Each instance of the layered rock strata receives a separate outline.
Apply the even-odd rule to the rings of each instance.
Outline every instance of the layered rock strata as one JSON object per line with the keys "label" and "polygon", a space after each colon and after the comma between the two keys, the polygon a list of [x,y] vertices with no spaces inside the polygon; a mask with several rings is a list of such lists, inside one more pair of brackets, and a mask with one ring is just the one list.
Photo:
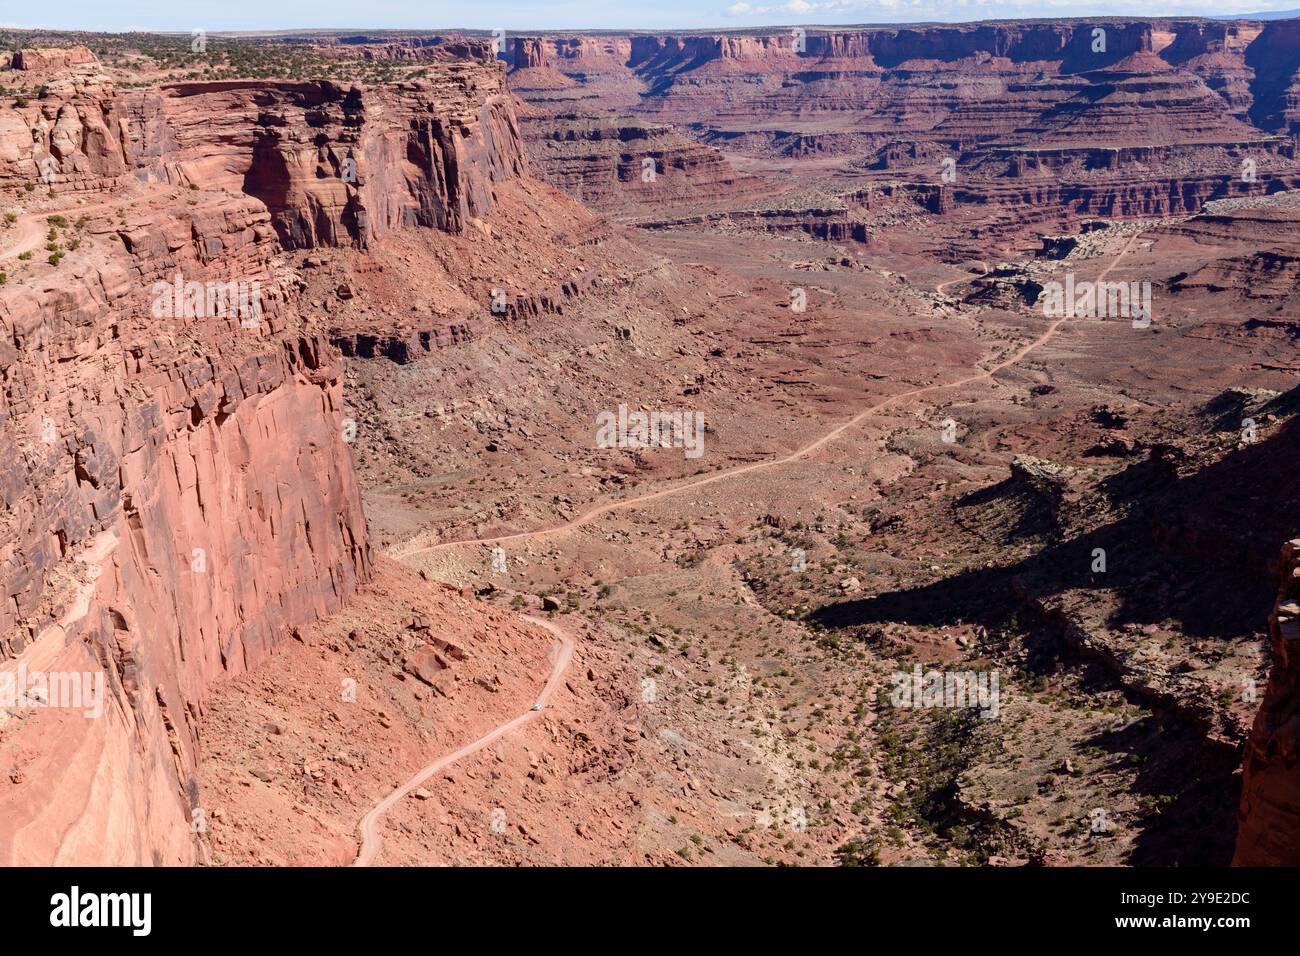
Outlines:
{"label": "layered rock strata", "polygon": [[[351,423],[343,403],[343,358],[321,323],[300,308],[302,282],[285,261],[286,247],[360,245],[412,227],[469,233],[494,208],[497,187],[526,169],[512,109],[497,65],[458,63],[434,68],[434,79],[381,90],[281,82],[186,85],[123,93],[92,84],[52,85],[39,100],[0,115],[0,182],[41,182],[16,223],[17,234],[54,232],[49,263],[0,249],[0,426],[0,450],[11,464],[0,481],[0,689],[16,690],[0,702],[0,859],[9,864],[188,864],[202,860],[196,776],[206,695],[212,684],[254,668],[301,626],[337,611],[372,573],[366,526],[349,446]],[[74,193],[94,188],[104,196],[70,205]],[[343,177],[345,159],[355,160],[356,183]]]}

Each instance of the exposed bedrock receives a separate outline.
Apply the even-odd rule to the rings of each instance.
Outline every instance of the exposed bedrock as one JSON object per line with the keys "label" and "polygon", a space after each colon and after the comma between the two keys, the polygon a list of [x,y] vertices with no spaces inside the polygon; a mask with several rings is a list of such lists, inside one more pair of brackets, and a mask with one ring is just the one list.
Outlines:
{"label": "exposed bedrock", "polygon": [[665,206],[728,200],[759,193],[762,185],[755,178],[738,174],[718,150],[685,137],[668,124],[643,121],[629,113],[616,112],[618,97],[611,103],[553,67],[555,51],[539,37],[521,37],[514,40],[509,86],[521,101],[520,120],[531,163],[538,176],[587,205],[608,213],[633,215]]}
{"label": "exposed bedrock", "polygon": [[131,106],[143,131],[166,129],[147,156],[154,174],[171,182],[228,188],[260,198],[269,209],[277,235],[286,249],[366,243],[386,231],[421,226],[457,233],[492,209],[494,182],[523,175],[527,168],[511,100],[496,64],[473,62],[432,66],[438,77],[384,88],[344,88],[332,83],[249,82],[173,85],[145,94]]}
{"label": "exposed bedrock", "polygon": [[[461,234],[493,209],[497,185],[527,169],[513,111],[496,63],[457,63],[430,67],[433,79],[381,91],[289,82],[191,84],[124,93],[91,82],[57,85],[25,108],[0,112],[0,181],[31,182],[50,156],[57,165],[53,202],[73,190],[96,189],[105,199],[48,211],[79,239],[61,262],[27,262],[0,287],[0,451],[7,463],[0,485],[0,680],[35,674],[87,681],[83,707],[65,707],[66,698],[26,698],[0,705],[0,863],[185,864],[200,860],[196,771],[207,690],[216,682],[251,670],[302,626],[337,611],[371,573],[371,558],[343,403],[343,358],[326,333],[300,314],[300,286],[282,251],[304,245],[360,245],[389,231],[420,227]],[[158,306],[189,285],[252,296],[253,315],[225,307],[191,314]],[[344,159],[356,161],[356,183],[343,177]]]}
{"label": "exposed bedrock", "polygon": [[11,63],[12,69],[25,71],[44,72],[99,63],[93,52],[84,46],[75,46],[62,48],[19,49],[14,52]]}
{"label": "exposed bedrock", "polygon": [[803,121],[820,112],[852,115],[845,133],[909,134],[910,139],[1053,141],[1119,145],[1166,141],[1171,131],[1183,139],[1240,141],[1254,134],[1295,135],[1300,114],[1300,20],[1214,22],[1166,19],[1139,21],[1102,20],[767,32],[754,35],[661,34],[624,37],[541,37],[518,43],[513,55],[516,69],[548,69],[603,93],[635,84],[644,100],[635,107],[681,124],[702,124],[706,129],[744,131],[747,124]]}
{"label": "exposed bedrock", "polygon": [[59,85],[58,90],[43,98],[0,111],[0,187],[43,186],[56,192],[95,191],[113,187],[133,163],[133,154],[120,98],[101,78],[85,77]]}
{"label": "exposed bedrock", "polygon": [[[0,658],[6,671],[104,675],[100,716],[52,708],[6,712],[5,754],[15,765],[0,793],[0,858],[7,863],[185,863],[195,861],[190,805],[204,692],[212,681],[247,670],[275,648],[291,627],[335,611],[369,572],[364,516],[342,430],[342,361],[323,339],[291,331],[290,309],[267,267],[274,241],[265,209],[252,198],[234,197],[121,229],[122,254],[102,264],[63,264],[72,276],[8,287],[0,297],[2,399],[0,451],[14,466],[4,473],[0,555],[5,602],[0,609]],[[265,282],[256,329],[234,317],[157,322],[152,315],[154,282],[171,283],[179,273],[189,281],[250,276]]]}
{"label": "exposed bedrock", "polygon": [[1268,622],[1273,667],[1246,747],[1238,835],[1234,864],[1249,866],[1300,866],[1300,538],[1283,546],[1279,568],[1280,584],[1275,606]]}

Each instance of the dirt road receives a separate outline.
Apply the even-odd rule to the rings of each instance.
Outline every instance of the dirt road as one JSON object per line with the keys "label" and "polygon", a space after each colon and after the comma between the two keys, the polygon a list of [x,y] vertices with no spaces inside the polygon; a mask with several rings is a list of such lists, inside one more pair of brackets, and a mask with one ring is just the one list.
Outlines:
{"label": "dirt road", "polygon": [[[1018,363],[1027,355],[1052,339],[1068,317],[1053,321],[1044,332],[1006,358],[988,368],[955,381],[911,389],[880,400],[815,440],[784,457],[738,467],[656,492],[599,506],[568,522],[551,528],[487,538],[452,541],[405,551],[395,555],[404,558],[467,544],[484,544],[544,537],[576,529],[612,512],[631,509],[651,502],[734,477],[794,462],[807,457],[880,410],[898,401],[993,379],[996,374]],[[557,624],[526,615],[523,619],[546,629],[559,638],[561,649],[550,677],[532,709],[509,720],[477,740],[430,763],[376,804],[363,818],[360,825],[361,844],[354,866],[369,866],[379,851],[378,825],[386,812],[419,785],[444,768],[475,753],[533,719],[547,703],[570,661],[574,642]],[[1103,281],[1127,254],[1140,234],[1134,234],[1110,263],[1097,277],[1097,282]],[[962,279],[942,284],[939,289],[949,285]]]}
{"label": "dirt road", "polygon": [[[878,401],[810,443],[783,457],[753,463],[719,472],[652,493],[600,505],[565,523],[548,528],[489,537],[448,541],[420,547],[393,548],[390,552],[392,556],[403,559],[463,545],[490,544],[547,537],[572,531],[611,513],[638,508],[648,503],[743,475],[796,462],[807,457],[874,414],[896,402],[993,379],[996,374],[1021,361],[1026,355],[1050,341],[1069,317],[1065,316],[1054,321],[1042,334],[1007,358],[989,368],[956,381],[925,386],[901,392]],[[1097,277],[1096,282],[1103,281],[1127,254],[1141,233],[1135,233],[1126,243],[1114,259]],[[958,281],[969,281],[969,276],[942,284],[940,288]]]}
{"label": "dirt road", "polygon": [[522,619],[545,629],[554,635],[560,641],[560,650],[550,675],[532,708],[497,727],[487,734],[455,751],[440,757],[424,767],[377,803],[362,819],[360,824],[361,844],[353,866],[369,866],[378,854],[381,844],[378,833],[378,826],[385,813],[400,800],[435,774],[456,762],[481,750],[512,731],[534,720],[548,704],[551,696],[561,680],[571,660],[574,647],[573,639],[555,623],[534,617],[522,615]]}
{"label": "dirt road", "polygon": [[0,251],[0,262],[15,258],[25,252],[33,252],[40,249],[45,245],[48,226],[45,221],[46,215],[55,215],[55,213],[28,215],[21,217],[9,228],[0,233],[0,238],[16,237],[14,244]]}
{"label": "dirt road", "polygon": [[50,226],[48,219],[60,215],[71,222],[88,213],[125,205],[121,200],[40,211],[20,216],[12,226],[7,228],[0,227],[0,239],[6,240],[16,235],[16,241],[0,251],[0,263],[15,258],[23,253],[41,250],[45,247]]}

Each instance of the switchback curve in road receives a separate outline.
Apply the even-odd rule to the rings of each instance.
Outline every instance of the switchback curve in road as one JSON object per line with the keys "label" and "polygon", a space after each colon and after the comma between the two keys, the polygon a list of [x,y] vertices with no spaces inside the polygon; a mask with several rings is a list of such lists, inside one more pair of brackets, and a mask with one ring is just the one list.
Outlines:
{"label": "switchback curve in road", "polygon": [[[568,522],[551,528],[487,538],[445,542],[405,552],[397,556],[404,558],[466,544],[491,543],[548,536],[583,526],[606,514],[630,508],[729,478],[793,462],[808,456],[884,407],[903,399],[989,380],[1050,340],[1069,317],[1064,316],[1052,322],[1042,334],[993,366],[956,381],[915,388],[885,398],[863,409],[850,419],[788,455],[731,469],[664,490],[599,506]],[[427,779],[448,766],[481,750],[513,730],[530,722],[547,704],[570,662],[574,646],[572,639],[558,625],[540,618],[521,616],[527,621],[545,629],[560,640],[560,650],[550,676],[533,707],[458,750],[440,757],[424,767],[378,802],[362,819],[360,826],[361,842],[354,866],[370,866],[379,850],[378,824],[389,809]],[[1114,259],[1097,277],[1096,282],[1103,281],[1127,254],[1142,233],[1135,233],[1126,243]],[[940,290],[958,280],[940,284]]]}
{"label": "switchback curve in road", "polygon": [[521,619],[547,630],[560,641],[560,649],[549,677],[533,706],[527,711],[498,726],[487,734],[455,751],[440,757],[424,767],[378,802],[362,819],[359,826],[361,841],[353,866],[362,867],[371,865],[381,846],[378,829],[380,822],[389,809],[413,790],[435,774],[456,762],[480,751],[505,735],[535,719],[547,705],[570,663],[574,647],[573,639],[557,624],[540,618],[524,615]]}

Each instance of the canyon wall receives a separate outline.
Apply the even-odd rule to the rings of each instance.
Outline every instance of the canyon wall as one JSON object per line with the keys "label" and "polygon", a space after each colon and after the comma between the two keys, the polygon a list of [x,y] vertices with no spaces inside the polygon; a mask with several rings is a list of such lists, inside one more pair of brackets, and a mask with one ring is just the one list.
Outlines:
{"label": "canyon wall", "polygon": [[[371,559],[343,404],[343,357],[300,304],[301,281],[282,255],[285,246],[361,244],[389,230],[423,226],[458,233],[493,207],[496,183],[525,171],[522,149],[497,65],[452,64],[436,79],[384,91],[280,82],[194,85],[121,93],[83,83],[0,115],[0,181],[40,183],[15,230],[58,228],[61,255],[20,262],[12,245],[0,250],[0,436],[0,451],[10,463],[0,482],[0,682],[41,675],[50,689],[0,705],[0,863],[185,864],[199,862],[196,768],[207,689],[257,666],[300,626],[337,611],[371,572]],[[69,708],[54,686],[83,676],[103,689]],[[347,156],[356,160],[357,183],[320,175]],[[73,194],[91,188],[101,193],[89,204],[67,205]],[[42,161],[53,158],[58,173],[42,180]],[[213,309],[213,288],[234,303]]]}
{"label": "canyon wall", "polygon": [[1250,83],[1251,100],[1250,115],[1257,126],[1295,136],[1300,134],[1300,19],[1268,22],[1255,41],[1245,51],[1244,60],[1254,73]]}
{"label": "canyon wall", "polygon": [[135,98],[129,108],[141,138],[136,147],[148,155],[150,173],[167,182],[242,191],[265,202],[280,242],[288,249],[354,244],[362,247],[384,231],[419,226],[457,233],[492,210],[494,182],[524,176],[527,168],[514,111],[499,68],[490,63],[470,62],[432,65],[436,78],[377,88],[346,88],[330,82],[238,82],[170,85]]}
{"label": "canyon wall", "polygon": [[661,216],[665,207],[729,202],[762,192],[763,186],[756,178],[739,174],[718,150],[688,138],[666,123],[646,122],[626,109],[638,101],[636,93],[620,89],[595,92],[554,67],[557,62],[569,70],[589,47],[562,48],[573,56],[561,61],[554,45],[536,37],[515,37],[511,48],[510,90],[520,101],[520,123],[536,175],[587,205],[615,217],[635,219],[649,212]]}
{"label": "canyon wall", "polygon": [[[326,341],[294,332],[284,296],[268,266],[275,244],[265,207],[243,197],[200,204],[184,213],[167,210],[104,234],[123,254],[103,261],[78,256],[0,291],[3,454],[18,465],[6,473],[1,563],[6,601],[0,612],[0,655],[9,670],[105,675],[101,716],[39,708],[9,713],[4,742],[13,767],[0,794],[0,859],[7,863],[194,863],[190,820],[202,703],[209,683],[255,666],[292,627],[335,611],[369,571],[364,518],[341,425],[342,364]],[[256,328],[235,317],[155,320],[151,284],[230,279],[265,282]]]}
{"label": "canyon wall", "polygon": [[[736,32],[517,38],[511,85],[528,104],[524,132],[542,175],[574,195],[614,213],[638,193],[630,162],[659,148],[679,161],[684,186],[697,180],[695,208],[647,195],[638,221],[708,215],[724,201],[754,193],[741,177],[726,175],[738,155],[766,164],[815,159],[849,179],[950,185],[935,213],[1002,219],[988,227],[997,236],[1070,229],[1087,217],[1135,218],[1195,213],[1209,200],[1275,192],[1298,180],[1296,149],[1300,127],[1300,21],[1098,20]],[[727,151],[712,162],[655,132],[653,124],[670,127],[671,134]],[[617,103],[628,119],[596,118],[591,102]]]}
{"label": "canyon wall", "polygon": [[[816,113],[863,113],[846,118],[846,128],[883,131],[947,129],[953,140],[961,138],[962,128],[988,139],[1013,133],[1020,119],[1069,102],[1070,138],[1088,137],[1100,143],[1116,133],[1072,112],[1101,98],[1095,116],[1118,108],[1125,134],[1140,142],[1156,107],[1185,100],[1206,102],[1198,120],[1213,134],[1241,138],[1244,131],[1293,136],[1300,113],[1300,20],[1212,22],[1193,20],[1087,20],[830,30],[820,29],[743,34],[645,34],[626,37],[540,37],[514,52],[515,67],[536,67],[545,60],[562,74],[604,91],[635,79],[644,98],[639,108],[680,124],[699,123],[712,127],[727,119],[792,123]],[[889,120],[888,127],[872,125],[872,117]]]}
{"label": "canyon wall", "polygon": [[1282,550],[1279,572],[1281,581],[1275,606],[1268,622],[1273,667],[1246,748],[1237,844],[1233,864],[1248,866],[1300,866],[1300,538],[1287,543]]}
{"label": "canyon wall", "polygon": [[[1002,59],[1015,63],[1060,62],[1061,72],[1111,65],[1139,52],[1158,52],[1174,63],[1209,53],[1241,55],[1261,31],[1267,35],[1266,43],[1278,44],[1298,21],[1235,21],[1094,19],[1081,21],[1068,20],[837,29],[818,28],[758,31],[752,34],[639,34],[626,39],[579,37],[544,37],[548,57],[580,68],[593,59],[607,66],[619,56],[626,67],[646,75],[689,71],[713,64],[744,63],[780,68],[815,69],[818,63],[859,61],[888,70],[909,62],[954,62],[970,59]],[[597,44],[604,48],[600,57],[592,54]]]}

